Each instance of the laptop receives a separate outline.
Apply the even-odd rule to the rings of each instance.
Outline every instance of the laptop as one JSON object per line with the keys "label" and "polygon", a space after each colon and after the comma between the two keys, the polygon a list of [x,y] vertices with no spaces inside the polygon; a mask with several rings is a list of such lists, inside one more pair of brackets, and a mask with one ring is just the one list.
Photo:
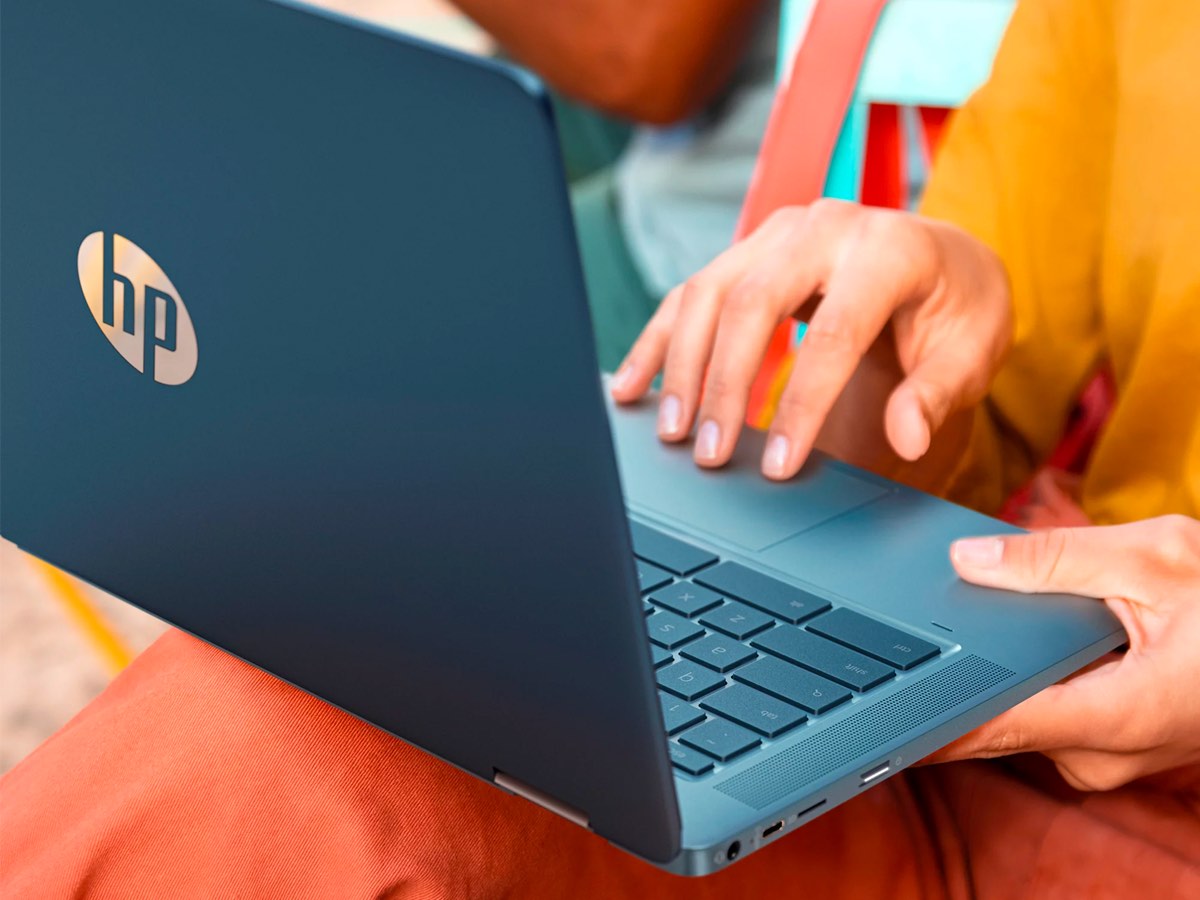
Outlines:
{"label": "laptop", "polygon": [[760,478],[754,434],[723,471],[699,471],[686,449],[657,442],[652,406],[613,409],[599,373],[551,107],[530,73],[275,0],[9,0],[2,35],[2,455],[0,529],[22,548],[491,783],[547,807],[655,866],[690,876],[718,871],[791,832],[1124,642],[1119,624],[1093,599],[1005,594],[961,583],[946,558],[952,539],[1012,528],[820,455],[784,486]]}

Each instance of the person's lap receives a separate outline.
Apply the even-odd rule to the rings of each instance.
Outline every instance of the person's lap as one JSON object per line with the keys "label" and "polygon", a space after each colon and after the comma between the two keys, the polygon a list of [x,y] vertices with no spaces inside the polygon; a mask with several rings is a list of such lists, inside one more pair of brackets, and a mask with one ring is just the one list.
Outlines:
{"label": "person's lap", "polygon": [[930,897],[970,895],[1001,897],[1029,891],[1090,891],[1092,896],[1200,889],[1200,831],[1194,811],[1165,796],[1129,789],[1087,799],[1041,790],[997,766],[977,763],[930,768],[891,780],[716,876],[694,881],[665,874],[522,799],[512,797],[190,636],[171,631],[138,659],[98,700],[3,779],[3,894],[14,897],[143,892],[153,896],[720,897],[775,895]]}
{"label": "person's lap", "polygon": [[[97,701],[4,778],[6,896],[61,896],[92,886],[155,884],[157,895],[518,897],[599,896],[724,896],[801,881],[827,896],[839,896],[834,872],[849,863],[858,842],[838,839],[839,822],[854,810],[829,816],[797,842],[789,839],[713,878],[696,883],[659,872],[570,823],[454,768],[192,637],[173,630],[144,653]],[[891,800],[876,791],[862,800],[867,845],[880,843]]]}

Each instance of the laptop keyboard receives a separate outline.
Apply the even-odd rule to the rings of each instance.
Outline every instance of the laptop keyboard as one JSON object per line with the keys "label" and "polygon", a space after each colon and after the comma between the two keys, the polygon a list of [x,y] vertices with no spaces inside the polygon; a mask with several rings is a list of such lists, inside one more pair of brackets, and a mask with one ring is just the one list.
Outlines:
{"label": "laptop keyboard", "polygon": [[630,524],[653,659],[673,765],[693,777],[708,774],[719,764],[734,760],[859,696],[885,685],[897,675],[938,657],[938,646],[851,609],[840,607],[802,589],[746,567],[632,520]]}

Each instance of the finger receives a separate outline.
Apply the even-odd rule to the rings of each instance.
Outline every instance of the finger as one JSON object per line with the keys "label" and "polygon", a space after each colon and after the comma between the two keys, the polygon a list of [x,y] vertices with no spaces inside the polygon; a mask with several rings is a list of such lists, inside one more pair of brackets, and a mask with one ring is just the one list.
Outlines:
{"label": "finger", "polygon": [[899,218],[876,213],[862,220],[863,228],[843,246],[820,303],[797,350],[793,372],[779,402],[764,459],[764,474],[783,480],[794,475],[806,459],[827,416],[870,347],[898,307],[909,300],[932,289],[923,273],[935,268],[926,260],[931,249],[919,231]]}
{"label": "finger", "polygon": [[610,382],[610,389],[614,398],[620,403],[631,403],[642,398],[663,366],[679,308],[682,286],[677,286],[668,293],[633,345]]}
{"label": "finger", "polygon": [[710,267],[685,283],[682,289],[679,312],[665,360],[658,426],[659,438],[670,441],[680,441],[690,434],[715,336],[725,286],[719,270]]}
{"label": "finger", "polygon": [[803,308],[822,290],[845,240],[850,223],[863,213],[857,207],[839,202],[826,202],[774,217],[754,236],[759,245],[752,271],[730,288],[724,301],[705,384],[694,456],[699,465],[722,466],[731,456],[744,424],[749,396],[775,327]]}
{"label": "finger", "polygon": [[980,399],[985,393],[993,362],[983,353],[973,353],[960,346],[938,350],[919,362],[916,367],[893,391],[885,409],[885,431],[890,445],[901,458],[911,461],[919,460],[928,451],[933,435],[937,433],[951,414]]}
{"label": "finger", "polygon": [[[629,403],[641,399],[649,389],[654,379],[664,368],[677,327],[688,282],[674,287],[663,300],[619,366],[610,383],[610,389],[617,402]],[[700,274],[715,287],[738,276],[750,263],[751,247],[748,239],[725,252]]]}
{"label": "finger", "polygon": [[975,584],[1029,593],[1064,592],[1101,598],[1120,597],[1134,598],[1142,579],[1147,552],[1152,550],[1146,543],[1152,530],[1149,521],[1119,526],[1050,529],[1031,533],[966,539],[955,541],[951,548],[951,561],[961,577]]}
{"label": "finger", "polygon": [[1132,683],[1133,678],[1115,661],[1108,661],[1100,668],[1058,685],[1053,685],[1005,712],[929,757],[930,763],[976,758],[992,758],[1026,752],[1051,752],[1067,749],[1109,750],[1115,747],[1118,737],[1134,715],[1137,691]]}
{"label": "finger", "polygon": [[1109,791],[1123,786],[1143,776],[1163,770],[1164,766],[1159,754],[1153,753],[1122,754],[1105,751],[1083,751],[1067,750],[1048,754],[1067,785],[1078,791]]}
{"label": "finger", "polygon": [[[689,434],[695,418],[725,306],[738,287],[751,279],[762,290],[742,293],[737,303],[751,315],[781,318],[809,297],[827,256],[822,240],[810,233],[813,222],[830,218],[828,213],[816,214],[807,208],[788,208],[775,214],[748,238],[733,246],[685,284],[664,367],[659,433],[666,440],[681,440]],[[714,462],[715,448],[722,445],[731,453],[733,441],[714,440],[713,427],[697,435],[698,458]],[[769,307],[769,311],[749,310],[749,306]]]}
{"label": "finger", "polygon": [[731,291],[720,317],[709,368],[706,376],[694,451],[695,462],[705,466],[722,466],[731,456],[744,423],[750,390],[759,370],[774,330],[786,315],[782,302],[767,300],[768,290],[764,290],[765,280],[759,275],[745,281]]}
{"label": "finger", "polygon": [[[1004,725],[998,717],[921,760],[918,765],[932,764],[970,758],[1000,745],[1015,745],[1020,742],[1012,736],[1003,737],[998,733]],[[1113,652],[1089,664],[1056,687],[1106,675],[1123,661],[1124,654]]]}

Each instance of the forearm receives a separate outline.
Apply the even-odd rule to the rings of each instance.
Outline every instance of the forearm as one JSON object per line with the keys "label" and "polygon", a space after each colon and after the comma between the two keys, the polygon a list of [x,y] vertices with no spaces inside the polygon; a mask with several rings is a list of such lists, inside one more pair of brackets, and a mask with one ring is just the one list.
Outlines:
{"label": "forearm", "polygon": [[533,6],[526,0],[458,0],[459,7],[491,34],[510,55],[536,71],[562,93],[619,116],[649,123],[668,123],[689,116],[714,95],[727,80],[742,53],[760,4],[743,0],[558,0]]}

